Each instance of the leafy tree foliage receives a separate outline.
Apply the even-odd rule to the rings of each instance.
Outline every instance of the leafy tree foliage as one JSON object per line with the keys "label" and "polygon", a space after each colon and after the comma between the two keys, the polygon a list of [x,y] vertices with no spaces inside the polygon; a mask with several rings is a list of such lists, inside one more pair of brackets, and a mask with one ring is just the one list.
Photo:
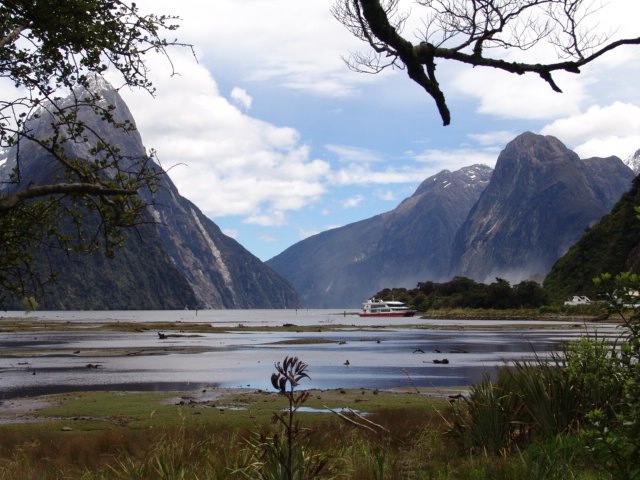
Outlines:
{"label": "leafy tree foliage", "polygon": [[[12,83],[15,89],[3,88],[0,98],[0,165],[0,228],[0,287],[10,292],[26,292],[34,284],[46,279],[47,274],[32,269],[34,252],[56,248],[68,252],[88,252],[103,251],[110,255],[124,237],[123,228],[136,225],[145,206],[136,194],[143,188],[153,189],[161,171],[152,165],[153,152],[143,158],[128,158],[101,132],[89,127],[85,116],[94,115],[111,128],[126,133],[135,130],[134,124],[115,117],[113,107],[91,86],[108,70],[119,72],[123,85],[144,89],[153,94],[153,87],[147,76],[145,54],[153,51],[167,54],[168,46],[180,44],[175,40],[168,40],[162,35],[177,28],[174,17],[140,14],[135,4],[117,0],[4,0],[0,4],[0,76],[7,86]],[[33,176],[35,158],[44,154],[53,159],[56,179]],[[48,126],[44,129],[35,129],[35,119]]]}
{"label": "leafy tree foliage", "polygon": [[593,282],[602,289],[608,301],[610,312],[616,314],[620,318],[624,332],[620,339],[619,345],[614,346],[607,357],[607,362],[614,365],[619,373],[613,378],[618,388],[622,390],[622,396],[617,401],[592,411],[590,416],[591,424],[591,445],[594,453],[602,464],[618,478],[627,480],[640,478],[640,275],[633,273],[623,272],[616,275],[605,273],[595,278]]}
{"label": "leafy tree foliage", "polygon": [[[333,9],[334,16],[356,36],[371,47],[368,53],[354,53],[346,63],[356,71],[376,73],[390,67],[404,68],[411,79],[419,85],[433,98],[444,125],[450,124],[451,116],[444,93],[436,75],[437,61],[451,61],[478,67],[488,67],[519,75],[531,73],[537,75],[555,91],[562,92],[552,75],[561,71],[578,74],[583,66],[594,61],[604,54],[623,45],[640,44],[640,37],[614,40],[593,31],[587,22],[597,11],[597,3],[589,0],[415,0],[411,14],[399,11],[400,0],[336,0]],[[530,62],[531,54],[515,59],[516,53],[545,45],[554,47],[559,57],[549,62]],[[423,31],[418,32],[419,40],[414,44],[401,34],[410,15],[421,15]],[[510,58],[506,59],[492,52],[510,50]]]}
{"label": "leafy tree foliage", "polygon": [[491,284],[484,284],[465,277],[454,277],[450,282],[438,283],[430,281],[418,283],[417,287],[413,289],[395,288],[382,290],[374,296],[388,300],[393,299],[403,301],[421,311],[432,309],[451,308],[487,308],[500,309],[535,308],[549,304],[549,298],[547,292],[537,283],[533,281],[524,281],[512,287],[506,280],[498,278]]}

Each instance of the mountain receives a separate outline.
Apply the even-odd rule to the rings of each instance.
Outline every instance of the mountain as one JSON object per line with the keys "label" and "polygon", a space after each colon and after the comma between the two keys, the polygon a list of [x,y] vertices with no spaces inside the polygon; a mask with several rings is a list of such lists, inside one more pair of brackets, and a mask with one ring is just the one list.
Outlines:
{"label": "mountain", "polygon": [[635,174],[639,174],[640,172],[640,149],[638,149],[635,153],[624,160],[624,162],[628,167],[632,169]]}
{"label": "mountain", "polygon": [[556,138],[526,132],[513,139],[499,155],[491,181],[456,235],[452,258],[452,274],[466,276],[482,282],[489,282],[498,277],[514,282],[532,278],[543,278],[556,260],[578,240],[586,228],[610,211],[613,205],[630,186],[634,174],[618,157],[581,159]]}
{"label": "mountain", "polygon": [[[38,298],[41,309],[167,309],[198,308],[296,308],[299,303],[297,293],[286,281],[234,240],[228,237],[190,201],[181,196],[168,176],[162,175],[156,192],[142,191],[141,196],[148,205],[140,226],[130,231],[123,247],[117,250],[114,258],[106,258],[103,254],[83,255],[67,255],[59,251],[47,252],[57,276],[56,282],[49,284]],[[87,108],[80,110],[79,119],[122,153],[131,163],[147,156],[138,131],[124,132],[103,121]],[[60,173],[56,162],[44,150],[33,143],[23,142],[20,146],[22,184],[39,184],[55,182]],[[101,96],[103,104],[115,107],[112,113],[116,122],[135,122],[124,101],[108,83],[98,77],[89,88]],[[45,113],[31,119],[28,126],[33,134],[46,136],[49,123]],[[5,179],[16,163],[16,148],[8,152],[7,160],[0,168],[0,179]],[[72,155],[85,156],[90,143],[68,143],[63,146]],[[89,213],[83,221],[90,225],[98,219]],[[40,268],[46,269],[44,252],[39,252]],[[154,169],[160,173],[160,166],[153,165]]]}
{"label": "mountain", "polygon": [[492,172],[491,168],[483,165],[475,165],[453,172],[445,170],[425,180],[412,196],[401,202],[396,209],[368,219],[321,233],[299,242],[266,262],[296,288],[305,306],[318,308],[359,306],[364,300],[383,288],[391,286],[413,287],[417,282],[427,279],[444,280],[448,278],[452,242],[457,231],[488,182]]}
{"label": "mountain", "polygon": [[585,232],[583,236],[554,265],[544,281],[544,287],[555,295],[557,300],[563,300],[575,294],[593,296],[596,292],[592,279],[601,273],[640,272],[640,221],[634,208],[640,205],[640,176],[634,179],[631,189],[620,198],[611,211]]}
{"label": "mountain", "polygon": [[305,239],[266,262],[298,290],[305,307],[354,307],[368,297],[387,287],[413,287],[420,281],[446,281],[455,276],[465,276],[481,282],[493,282],[497,276],[516,283],[526,279],[542,279],[557,259],[577,241],[585,230],[609,211],[622,194],[630,188],[634,173],[617,157],[581,159],[556,138],[525,132],[511,141],[499,155],[494,171],[484,166],[467,167],[455,172],[444,171],[424,181],[412,196],[403,201],[395,210]]}

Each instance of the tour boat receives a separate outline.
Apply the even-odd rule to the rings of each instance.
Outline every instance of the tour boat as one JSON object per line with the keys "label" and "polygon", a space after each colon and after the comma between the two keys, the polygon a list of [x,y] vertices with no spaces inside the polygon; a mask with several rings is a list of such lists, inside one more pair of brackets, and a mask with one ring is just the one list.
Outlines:
{"label": "tour boat", "polygon": [[362,311],[358,316],[365,317],[409,317],[414,315],[416,311],[409,308],[402,302],[398,301],[385,301],[380,299],[372,298],[363,303]]}

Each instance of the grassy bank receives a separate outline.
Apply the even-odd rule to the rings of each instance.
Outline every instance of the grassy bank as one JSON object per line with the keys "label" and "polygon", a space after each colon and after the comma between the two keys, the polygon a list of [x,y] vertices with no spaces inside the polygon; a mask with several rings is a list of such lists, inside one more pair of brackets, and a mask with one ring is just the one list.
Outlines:
{"label": "grassy bank", "polygon": [[[42,397],[43,408],[30,414],[28,423],[5,424],[0,426],[0,478],[46,479],[51,478],[234,478],[232,471],[246,465],[247,442],[254,434],[270,432],[273,413],[283,409],[287,403],[280,394],[258,391],[213,391],[182,394],[83,392]],[[425,397],[416,393],[400,393],[359,390],[333,390],[329,391],[311,391],[306,406],[319,412],[298,413],[304,426],[315,431],[311,448],[325,452],[341,462],[350,461],[347,456],[355,454],[353,445],[399,456],[423,430],[442,429],[442,419],[438,412],[446,406],[446,400]],[[371,435],[349,425],[337,416],[327,412],[326,408],[337,409],[349,407],[368,414],[372,420],[384,424],[389,431],[382,436]],[[346,465],[332,467],[345,472]]]}
{"label": "grassy bank", "polygon": [[[256,478],[251,467],[263,457],[260,439],[271,439],[277,428],[272,422],[273,413],[285,410],[287,403],[283,395],[259,391],[212,391],[179,396],[167,394],[131,393],[75,393],[41,398],[48,406],[31,413],[32,423],[0,425],[0,479],[207,479]],[[323,473],[316,478],[369,479],[431,478],[435,479],[544,478],[608,478],[594,474],[587,459],[571,456],[571,468],[582,474],[572,477],[545,477],[538,474],[539,466],[533,470],[530,455],[526,450],[515,455],[469,455],[446,433],[451,425],[451,401],[445,396],[424,395],[418,392],[384,392],[361,390],[333,390],[329,391],[311,391],[305,407],[321,410],[350,407],[367,415],[367,421],[378,426],[372,429],[360,428],[333,413],[297,412],[302,428],[310,434],[301,441],[307,460],[314,456],[326,460]],[[357,416],[345,413],[347,417],[362,423]]]}

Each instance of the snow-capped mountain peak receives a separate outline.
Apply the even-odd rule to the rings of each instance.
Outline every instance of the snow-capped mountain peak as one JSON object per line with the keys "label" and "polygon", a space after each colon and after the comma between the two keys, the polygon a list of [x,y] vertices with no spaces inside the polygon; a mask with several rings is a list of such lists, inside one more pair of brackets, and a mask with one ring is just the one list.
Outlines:
{"label": "snow-capped mountain peak", "polygon": [[640,149],[639,149],[632,155],[631,155],[624,160],[624,163],[632,169],[635,174],[636,174],[640,173]]}

